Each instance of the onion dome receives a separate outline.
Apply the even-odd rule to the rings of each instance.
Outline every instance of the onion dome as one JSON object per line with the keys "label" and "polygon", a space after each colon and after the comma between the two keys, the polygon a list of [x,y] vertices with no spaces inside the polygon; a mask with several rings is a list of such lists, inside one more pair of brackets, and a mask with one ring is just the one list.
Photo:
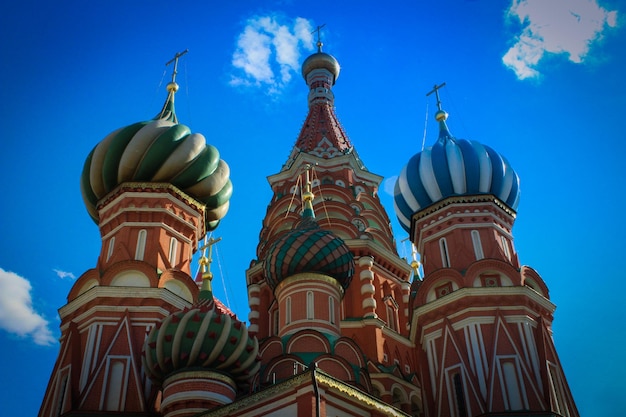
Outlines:
{"label": "onion dome", "polygon": [[332,55],[322,52],[322,42],[318,40],[317,44],[318,48],[318,52],[311,55],[303,62],[302,69],[302,74],[305,80],[307,80],[307,75],[312,71],[316,69],[325,69],[332,73],[333,75],[332,85],[334,85],[340,73],[340,66],[337,60]]}
{"label": "onion dome", "polygon": [[210,263],[204,255],[200,261],[204,269],[203,278],[203,285],[196,303],[188,310],[179,311],[168,316],[150,331],[144,345],[143,363],[146,374],[152,379],[160,384],[170,375],[179,371],[188,371],[196,369],[210,370],[226,374],[235,380],[245,382],[255,375],[261,365],[257,359],[259,346],[256,337],[250,336],[246,325],[238,320],[233,314],[228,312],[219,301],[214,300],[210,286],[211,273],[204,267]]}
{"label": "onion dome", "polygon": [[285,279],[296,274],[307,272],[323,274],[334,278],[345,290],[349,285],[355,270],[353,255],[342,239],[336,236],[332,231],[321,229],[315,220],[311,202],[313,198],[309,183],[307,187],[308,191],[302,194],[305,204],[302,218],[298,223],[295,228],[282,234],[271,244],[264,260],[264,267],[265,279],[273,290]]}
{"label": "onion dome", "polygon": [[85,161],[81,177],[81,190],[84,202],[90,215],[97,224],[100,223],[96,203],[124,182],[147,182],[170,183],[193,198],[206,205],[206,230],[213,230],[227,211],[232,190],[229,167],[220,157],[218,149],[206,143],[204,135],[197,133],[192,133],[188,127],[178,123],[174,109],[174,94],[179,87],[174,81],[168,84],[168,97],[161,112],[152,120],[135,123],[112,132],[93,148]]}
{"label": "onion dome", "polygon": [[447,113],[441,109],[438,99],[439,109],[435,116],[440,126],[439,138],[434,145],[413,156],[402,170],[396,182],[394,192],[394,208],[401,226],[410,233],[412,215],[435,203],[454,196],[484,195],[493,195],[513,211],[517,210],[520,195],[519,178],[506,159],[490,147],[475,141],[454,138],[450,133],[446,124]]}

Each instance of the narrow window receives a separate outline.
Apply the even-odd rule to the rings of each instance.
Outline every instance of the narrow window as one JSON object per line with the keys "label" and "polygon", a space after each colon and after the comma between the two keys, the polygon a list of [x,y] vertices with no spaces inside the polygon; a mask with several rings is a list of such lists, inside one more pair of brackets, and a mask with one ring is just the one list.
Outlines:
{"label": "narrow window", "polygon": [[553,390],[553,395],[554,402],[556,406],[556,411],[562,415],[569,416],[570,414],[566,404],[564,400],[564,389],[556,367],[552,364],[549,364],[549,372],[550,380]]}
{"label": "narrow window", "polygon": [[508,241],[505,236],[501,236],[501,239],[502,245],[506,258],[510,260],[511,254],[510,256],[510,251]]}
{"label": "narrow window", "polygon": [[448,251],[447,242],[445,238],[441,238],[439,241],[440,250],[442,262],[442,266],[445,268],[449,268],[450,267],[450,263]]}
{"label": "narrow window", "polygon": [[274,335],[278,335],[280,326],[279,323],[279,311],[278,309],[274,311],[273,316],[273,331]]}
{"label": "narrow window", "polygon": [[145,247],[147,231],[145,229],[141,229],[138,234],[138,238],[136,247],[135,260],[143,261],[144,257]]}
{"label": "narrow window", "polygon": [[60,416],[63,412],[65,400],[68,381],[68,372],[64,371],[61,377],[60,382],[57,387],[57,396],[56,400],[57,408],[57,415]]}
{"label": "narrow window", "polygon": [[169,257],[168,255],[169,262],[171,266],[174,266],[175,264],[177,254],[177,250],[178,242],[173,236],[170,240],[169,251]]}
{"label": "narrow window", "polygon": [[479,232],[476,230],[472,230],[471,232],[471,236],[475,254],[476,260],[480,260],[484,258],[484,255],[482,246]]}
{"label": "narrow window", "polygon": [[105,409],[107,411],[120,411],[121,400],[124,387],[123,378],[124,378],[125,364],[123,361],[116,360],[110,362],[110,367],[107,387]]}
{"label": "narrow window", "polygon": [[307,319],[311,320],[314,319],[314,294],[312,291],[308,291],[307,294],[306,308],[307,314]]}
{"label": "narrow window", "polygon": [[113,253],[114,249],[115,241],[115,237],[112,237],[109,241],[108,250],[106,260],[107,261],[110,259]]}
{"label": "narrow window", "polygon": [[285,325],[288,325],[291,321],[291,297],[287,297],[286,302],[285,322]]}
{"label": "narrow window", "polygon": [[458,417],[467,417],[467,411],[465,402],[465,398],[463,384],[461,379],[461,375],[458,373],[453,374],[454,394],[456,402]]}
{"label": "narrow window", "polygon": [[502,364],[502,368],[504,376],[505,390],[509,406],[508,409],[513,411],[516,410],[522,410],[523,408],[522,399],[516,371],[515,364],[511,361],[507,361]]}
{"label": "narrow window", "polygon": [[388,326],[391,330],[397,331],[397,325],[396,314],[395,310],[392,305],[387,304],[386,307]]}
{"label": "narrow window", "polygon": [[329,302],[329,320],[331,324],[335,324],[335,305],[334,298],[331,296],[330,295],[328,300]]}

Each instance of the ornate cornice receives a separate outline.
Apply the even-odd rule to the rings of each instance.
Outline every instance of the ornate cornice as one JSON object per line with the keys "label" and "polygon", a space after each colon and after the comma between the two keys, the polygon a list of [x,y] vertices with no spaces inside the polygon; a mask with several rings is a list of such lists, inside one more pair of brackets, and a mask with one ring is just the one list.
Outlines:
{"label": "ornate cornice", "polygon": [[437,202],[416,213],[412,217],[412,221],[414,222],[442,209],[447,206],[458,203],[469,203],[492,202],[501,209],[515,219],[516,215],[516,212],[507,206],[498,198],[491,194],[480,194],[474,195],[453,196]]}

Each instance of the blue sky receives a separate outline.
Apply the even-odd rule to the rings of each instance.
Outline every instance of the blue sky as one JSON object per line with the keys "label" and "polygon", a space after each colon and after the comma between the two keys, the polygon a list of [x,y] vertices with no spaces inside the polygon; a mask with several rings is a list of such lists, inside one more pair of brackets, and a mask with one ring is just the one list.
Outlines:
{"label": "blue sky", "polygon": [[[178,51],[190,49],[180,62],[176,100],[178,119],[218,148],[230,166],[235,190],[230,211],[215,234],[223,238],[217,249],[215,293],[244,319],[248,314],[244,271],[255,256],[258,235],[271,193],[266,177],[279,171],[289,154],[307,112],[307,88],[300,74],[300,63],[314,49],[313,27],[323,24],[324,50],[334,55],[343,67],[334,90],[338,116],[368,169],[385,177],[384,190],[389,190],[408,157],[437,140],[434,98],[425,96],[435,83],[447,82],[440,94],[453,135],[486,143],[505,155],[520,177],[522,193],[514,234],[520,261],[535,268],[546,281],[555,304],[554,339],[581,415],[612,416],[626,408],[624,388],[626,328],[622,297],[625,220],[618,210],[626,204],[623,157],[626,146],[621,125],[626,102],[625,6],[617,0],[415,1],[358,2],[302,1],[249,2],[75,1],[54,2],[9,0],[0,17],[3,134],[0,171],[3,181],[0,209],[0,374],[4,382],[0,400],[7,415],[36,415],[58,352],[59,321],[56,309],[62,306],[75,279],[95,264],[101,246],[98,229],[90,219],[80,198],[79,177],[85,157],[94,145],[116,128],[153,117],[163,104],[170,69],[163,66]],[[391,195],[383,190],[380,196],[392,220],[398,243],[407,237],[395,220]]]}

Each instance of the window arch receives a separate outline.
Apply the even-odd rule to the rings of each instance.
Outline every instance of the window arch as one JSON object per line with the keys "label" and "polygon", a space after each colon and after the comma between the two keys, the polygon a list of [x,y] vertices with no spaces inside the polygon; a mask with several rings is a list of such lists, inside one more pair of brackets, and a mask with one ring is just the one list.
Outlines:
{"label": "window arch", "polygon": [[510,260],[511,256],[510,252],[509,245],[507,238],[505,236],[501,236],[501,239],[502,245],[506,258]]}
{"label": "window arch", "polygon": [[285,314],[285,325],[286,325],[290,324],[291,320],[291,297],[287,297],[286,300],[285,305],[286,303]]}
{"label": "window arch", "polygon": [[275,309],[271,314],[273,321],[272,326],[273,334],[278,336],[280,328],[280,323],[279,318],[280,318],[278,309]]}
{"label": "window arch", "polygon": [[463,381],[461,375],[457,370],[452,376],[452,380],[454,392],[454,397],[456,404],[456,417],[468,417]]}
{"label": "window arch", "polygon": [[171,266],[174,266],[176,262],[178,245],[178,242],[173,236],[170,240],[169,248],[169,252],[168,259]]}
{"label": "window arch", "polygon": [[439,241],[440,252],[441,254],[442,265],[445,269],[450,267],[450,262],[448,248],[447,242],[445,238],[441,238]]}
{"label": "window arch", "polygon": [[484,254],[480,237],[479,231],[477,230],[472,230],[471,232],[471,236],[476,260],[480,260],[484,258]]}
{"label": "window arch", "polygon": [[314,319],[314,293],[311,291],[307,291],[306,299],[306,303],[307,319],[311,320]]}
{"label": "window arch", "polygon": [[135,260],[137,260],[141,261],[144,259],[145,247],[146,242],[147,232],[145,229],[141,229],[138,233],[137,245],[136,246]]}
{"label": "window arch", "polygon": [[111,257],[113,253],[114,249],[115,241],[115,237],[111,237],[111,238],[109,241],[107,254],[106,261],[108,261]]}

